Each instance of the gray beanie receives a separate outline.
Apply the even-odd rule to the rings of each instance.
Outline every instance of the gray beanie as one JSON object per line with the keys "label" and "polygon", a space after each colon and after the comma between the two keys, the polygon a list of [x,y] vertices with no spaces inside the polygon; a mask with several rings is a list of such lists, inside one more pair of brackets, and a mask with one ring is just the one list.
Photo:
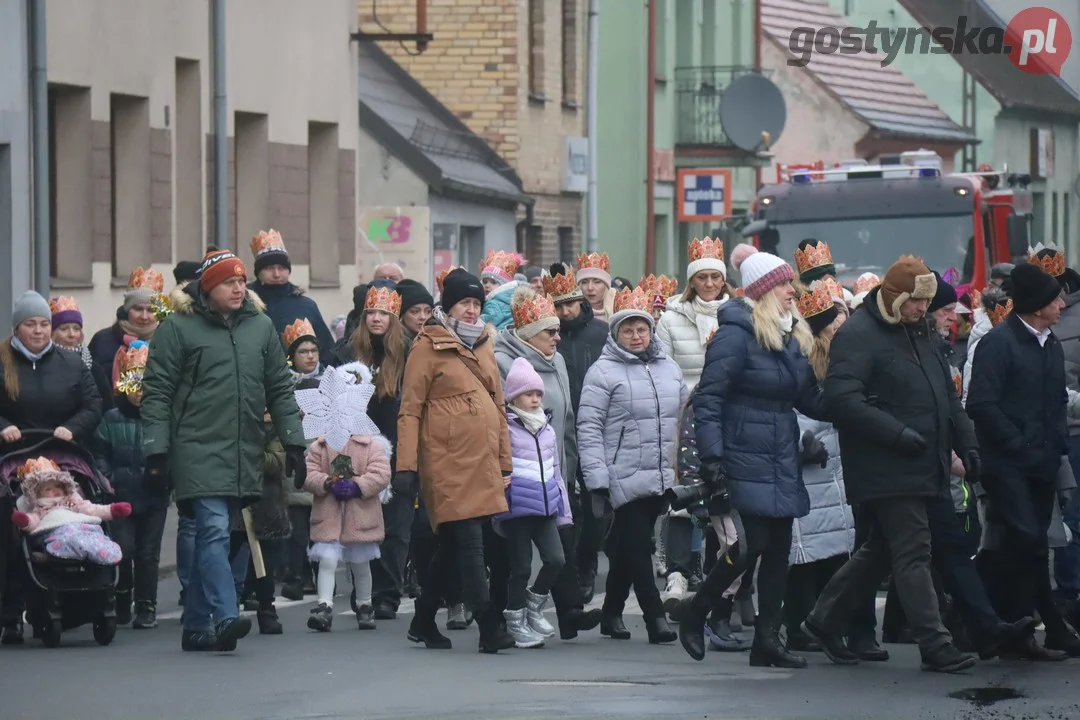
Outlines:
{"label": "gray beanie", "polygon": [[123,297],[123,308],[125,313],[131,310],[135,306],[141,304],[150,304],[154,291],[147,287],[138,287],[126,290]]}
{"label": "gray beanie", "polygon": [[20,296],[13,306],[12,327],[17,327],[27,319],[38,317],[50,319],[52,314],[49,304],[45,298],[37,292],[30,290]]}

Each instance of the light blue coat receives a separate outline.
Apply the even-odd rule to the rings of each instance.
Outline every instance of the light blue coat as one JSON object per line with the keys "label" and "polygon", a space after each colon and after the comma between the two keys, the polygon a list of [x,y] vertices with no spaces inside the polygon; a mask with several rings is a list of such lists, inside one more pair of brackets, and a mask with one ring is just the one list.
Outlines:
{"label": "light blue coat", "polygon": [[674,471],[679,419],[689,392],[679,366],[668,356],[654,335],[651,358],[646,362],[619,346],[609,337],[600,358],[589,368],[584,380],[577,422],[579,456],[585,483],[590,491],[608,489],[612,507],[616,509],[634,500],[660,495],[674,484]]}
{"label": "light blue coat", "polygon": [[812,463],[802,466],[802,477],[810,502],[810,513],[794,520],[789,564],[806,564],[853,552],[855,535],[853,514],[847,500],[844,486],[837,430],[829,423],[813,420],[801,414],[797,414],[800,436],[809,430],[828,452],[829,457],[824,469],[818,464]]}

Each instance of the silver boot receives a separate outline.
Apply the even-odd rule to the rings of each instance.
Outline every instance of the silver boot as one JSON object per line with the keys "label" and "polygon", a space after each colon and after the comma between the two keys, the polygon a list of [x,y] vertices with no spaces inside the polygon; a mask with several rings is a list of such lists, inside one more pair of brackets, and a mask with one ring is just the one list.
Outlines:
{"label": "silver boot", "polygon": [[544,617],[544,610],[550,601],[550,594],[542,595],[536,594],[526,589],[526,599],[527,621],[530,628],[539,635],[546,638],[554,637],[556,630]]}
{"label": "silver boot", "polygon": [[535,648],[544,646],[544,637],[532,630],[526,618],[527,609],[523,608],[518,610],[504,610],[503,614],[506,621],[507,631],[514,640],[517,648]]}

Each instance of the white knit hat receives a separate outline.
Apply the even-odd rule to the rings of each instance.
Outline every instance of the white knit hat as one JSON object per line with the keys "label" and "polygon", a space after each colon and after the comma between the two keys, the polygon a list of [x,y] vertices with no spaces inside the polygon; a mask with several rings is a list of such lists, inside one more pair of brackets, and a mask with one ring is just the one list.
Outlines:
{"label": "white knit hat", "polygon": [[784,283],[793,281],[795,277],[794,271],[789,264],[779,257],[770,253],[758,251],[744,258],[738,268],[740,272],[745,295],[753,300],[758,300],[775,287]]}

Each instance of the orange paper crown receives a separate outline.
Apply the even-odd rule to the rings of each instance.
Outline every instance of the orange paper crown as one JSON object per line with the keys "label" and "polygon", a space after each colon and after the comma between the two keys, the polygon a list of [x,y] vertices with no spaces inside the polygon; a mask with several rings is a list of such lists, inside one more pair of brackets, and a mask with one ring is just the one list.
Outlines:
{"label": "orange paper crown", "polygon": [[569,301],[583,298],[581,291],[577,286],[574,272],[567,267],[565,274],[561,273],[553,276],[545,271],[542,277],[542,282],[544,290],[552,299],[554,303]]}
{"label": "orange paper crown", "polygon": [[833,264],[833,259],[828,245],[823,241],[818,241],[817,245],[807,244],[804,249],[796,249],[794,255],[797,271],[800,275],[815,268]]}
{"label": "orange paper crown", "polygon": [[442,294],[444,281],[449,273],[457,269],[466,270],[465,266],[459,265],[457,266],[451,267],[441,271],[437,274],[435,279],[438,290],[440,294]]}
{"label": "orange paper crown", "polygon": [[546,318],[557,318],[553,301],[545,295],[536,294],[523,301],[513,304],[511,310],[514,327],[520,329]]}
{"label": "orange paper crown", "polygon": [[653,300],[651,295],[640,288],[641,287],[637,287],[632,290],[629,288],[624,288],[617,293],[614,300],[614,314],[626,310],[638,310],[647,313],[651,315],[653,307]]}
{"label": "orange paper crown", "polygon": [[589,268],[601,270],[610,274],[610,260],[607,253],[600,254],[595,252],[588,254],[581,254],[577,259],[578,270]]}
{"label": "orange paper crown", "polygon": [[507,282],[511,280],[521,266],[526,263],[525,258],[516,252],[491,251],[481,264],[481,274],[487,274],[494,275]]}
{"label": "orange paper crown", "polygon": [[149,350],[149,343],[143,343],[136,347],[128,347],[121,350],[122,354],[120,358],[120,372],[122,373],[133,370],[145,368],[148,362]]}
{"label": "orange paper crown", "polygon": [[365,311],[370,310],[383,311],[395,316],[400,314],[402,299],[399,293],[394,290],[383,287],[378,288],[373,287],[368,290],[366,296],[364,306]]}
{"label": "orange paper crown", "polygon": [[999,303],[988,313],[992,326],[996,327],[1005,321],[1013,309],[1013,300],[1010,298],[1003,303]]}
{"label": "orange paper crown", "polygon": [[146,269],[138,267],[130,273],[127,289],[145,288],[159,293],[163,291],[164,287],[164,278],[161,273],[152,269]]}
{"label": "orange paper crown", "polygon": [[804,318],[809,318],[827,311],[834,306],[834,299],[832,291],[828,283],[818,281],[814,281],[807,290],[797,299],[797,309]]}
{"label": "orange paper crown", "polygon": [[299,339],[309,337],[313,339],[317,338],[313,325],[307,318],[301,318],[288,325],[282,334],[282,341],[286,348],[291,348]]}
{"label": "orange paper crown", "polygon": [[75,299],[69,296],[61,296],[50,299],[49,304],[51,313],[55,315],[61,312],[70,311],[79,312],[79,308]]}
{"label": "orange paper crown", "polygon": [[254,256],[270,252],[286,252],[285,244],[280,233],[274,229],[266,231],[261,231],[252,238],[250,244],[251,251]]}
{"label": "orange paper crown", "polygon": [[881,278],[873,273],[868,272],[862,274],[855,282],[853,288],[855,294],[867,292],[881,284]]}
{"label": "orange paper crown", "polygon": [[[1047,246],[1040,243],[1033,248],[1029,248],[1028,255],[1028,262],[1039,267],[1047,273],[1056,278],[1064,274],[1066,267],[1064,254],[1054,246],[1051,245]],[[1039,258],[1038,253],[1045,250],[1050,252],[1043,257]]]}
{"label": "orange paper crown", "polygon": [[961,397],[963,393],[963,376],[957,372],[953,377],[956,394],[959,397]]}
{"label": "orange paper crown", "polygon": [[662,296],[665,300],[676,294],[678,287],[678,282],[677,278],[673,278],[663,275],[649,275],[641,278],[637,286],[649,294]]}
{"label": "orange paper crown", "polygon": [[844,294],[844,290],[841,284],[832,276],[827,275],[815,281],[812,284],[820,282],[826,286],[832,298],[836,301],[842,302],[846,304],[846,299]]}
{"label": "orange paper crown", "polygon": [[43,457],[29,459],[17,469],[17,476],[20,481],[29,475],[41,472],[61,472],[59,466],[51,459]]}
{"label": "orange paper crown", "polygon": [[970,301],[971,309],[974,310],[982,307],[982,292],[979,290],[974,288],[970,290]]}
{"label": "orange paper crown", "polygon": [[688,258],[690,262],[705,259],[714,259],[724,262],[724,252],[722,240],[706,237],[702,239],[695,238],[690,244],[688,248]]}

